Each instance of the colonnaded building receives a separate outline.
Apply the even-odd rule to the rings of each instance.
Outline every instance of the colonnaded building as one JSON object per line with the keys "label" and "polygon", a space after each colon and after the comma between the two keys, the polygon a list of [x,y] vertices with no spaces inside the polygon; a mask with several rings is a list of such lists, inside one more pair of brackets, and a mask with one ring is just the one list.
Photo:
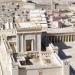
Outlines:
{"label": "colonnaded building", "polygon": [[[75,51],[75,16],[75,12],[73,8],[75,4],[71,4],[70,7],[64,9],[62,7],[61,10],[58,8],[53,10],[53,6],[52,4],[50,8],[49,5],[37,4],[39,3],[29,0],[0,0],[0,75],[75,75],[75,55],[74,57]],[[48,8],[50,9],[45,9]]]}

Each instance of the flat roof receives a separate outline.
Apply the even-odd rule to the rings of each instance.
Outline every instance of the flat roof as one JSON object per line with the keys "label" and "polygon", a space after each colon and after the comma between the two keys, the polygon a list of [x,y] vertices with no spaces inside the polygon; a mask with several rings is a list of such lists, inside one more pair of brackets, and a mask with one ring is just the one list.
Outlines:
{"label": "flat roof", "polygon": [[75,33],[75,27],[67,27],[63,28],[49,28],[47,29],[47,33],[55,34],[60,33]]}

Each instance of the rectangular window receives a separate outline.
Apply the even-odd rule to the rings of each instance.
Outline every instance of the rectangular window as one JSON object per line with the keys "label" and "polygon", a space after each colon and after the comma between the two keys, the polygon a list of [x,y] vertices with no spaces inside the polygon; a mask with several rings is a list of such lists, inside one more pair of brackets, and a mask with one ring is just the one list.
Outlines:
{"label": "rectangular window", "polygon": [[42,75],[42,72],[39,72],[39,75]]}
{"label": "rectangular window", "polygon": [[32,40],[26,40],[26,51],[31,51],[32,49]]}

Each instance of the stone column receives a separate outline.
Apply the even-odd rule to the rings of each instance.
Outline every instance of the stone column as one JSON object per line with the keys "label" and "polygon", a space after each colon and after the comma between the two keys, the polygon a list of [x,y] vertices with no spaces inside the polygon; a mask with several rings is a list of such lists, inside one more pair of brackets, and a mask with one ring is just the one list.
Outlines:
{"label": "stone column", "polygon": [[58,43],[60,43],[60,36],[58,36]]}
{"label": "stone column", "polygon": [[54,36],[54,43],[57,43],[57,38],[56,40],[57,36]]}
{"label": "stone column", "polygon": [[72,34],[71,36],[71,43],[72,41]]}
{"label": "stone column", "polygon": [[67,36],[65,36],[65,42],[68,42],[66,40]]}
{"label": "stone column", "polygon": [[54,43],[56,43],[55,40],[55,35],[54,38]]}
{"label": "stone column", "polygon": [[72,34],[72,42],[73,40],[74,42],[73,38],[74,39]]}
{"label": "stone column", "polygon": [[73,41],[75,41],[75,35],[73,35]]}
{"label": "stone column", "polygon": [[24,42],[23,37],[23,33],[21,36],[21,52],[24,52],[24,45],[23,40]]}
{"label": "stone column", "polygon": [[66,42],[65,39],[65,34],[64,36],[63,39],[64,37],[64,42]]}
{"label": "stone column", "polygon": [[56,37],[57,40],[57,44],[58,42],[58,35],[57,38]]}
{"label": "stone column", "polygon": [[37,51],[41,51],[41,34],[38,34],[37,37]]}
{"label": "stone column", "polygon": [[71,42],[71,35],[69,35],[69,42]]}
{"label": "stone column", "polygon": [[[35,40],[36,41],[32,40],[33,41],[32,45],[33,43],[33,50],[37,51],[37,42],[38,44],[37,37],[37,33],[35,36]],[[34,47],[34,45],[35,45],[35,46]]]}
{"label": "stone column", "polygon": [[34,44],[34,40],[32,40],[31,45],[31,51],[35,51],[35,48],[33,47],[36,47],[36,44]]}
{"label": "stone column", "polygon": [[16,40],[16,52],[19,52],[19,35],[15,36],[17,37]]}
{"label": "stone column", "polygon": [[68,37],[68,43],[69,41],[69,35]]}
{"label": "stone column", "polygon": [[59,39],[61,43],[62,38],[61,40],[61,36],[59,36]]}
{"label": "stone column", "polygon": [[62,37],[62,42],[64,42],[64,34]]}
{"label": "stone column", "polygon": [[52,43],[52,36],[50,36],[51,40]]}
{"label": "stone column", "polygon": [[23,49],[25,53],[26,51],[26,40],[25,36],[27,35],[24,35],[23,38]]}

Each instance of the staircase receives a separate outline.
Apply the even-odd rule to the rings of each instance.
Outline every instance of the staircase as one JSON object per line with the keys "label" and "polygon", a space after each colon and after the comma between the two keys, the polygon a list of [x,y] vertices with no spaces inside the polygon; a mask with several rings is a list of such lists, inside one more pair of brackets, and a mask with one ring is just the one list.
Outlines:
{"label": "staircase", "polygon": [[6,50],[9,50],[8,47],[7,48],[4,41],[6,40],[2,40],[0,47],[0,75],[12,75],[12,62],[11,58],[10,53],[7,52],[10,52]]}

